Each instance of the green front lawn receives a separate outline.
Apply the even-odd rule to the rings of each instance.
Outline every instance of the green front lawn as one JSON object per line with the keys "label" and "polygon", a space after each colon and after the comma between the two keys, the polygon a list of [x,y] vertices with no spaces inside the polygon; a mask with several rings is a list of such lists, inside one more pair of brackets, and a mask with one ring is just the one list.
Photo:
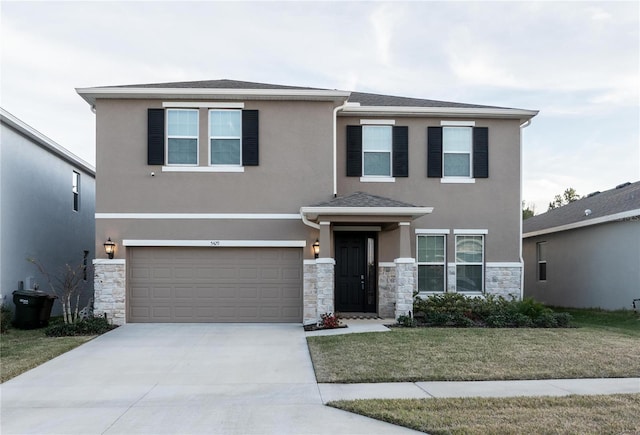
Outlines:
{"label": "green front lawn", "polygon": [[640,377],[640,322],[636,314],[630,311],[614,313],[605,320],[596,312],[581,310],[576,323],[581,327],[565,329],[544,329],[518,328],[514,329],[480,328],[394,328],[389,332],[309,337],[308,342],[318,382],[354,383],[453,380],[487,380],[622,377]]}
{"label": "green front lawn", "polygon": [[74,348],[94,338],[95,336],[49,337],[45,336],[44,329],[23,330],[11,328],[7,333],[0,334],[0,382],[4,382],[49,360]]}

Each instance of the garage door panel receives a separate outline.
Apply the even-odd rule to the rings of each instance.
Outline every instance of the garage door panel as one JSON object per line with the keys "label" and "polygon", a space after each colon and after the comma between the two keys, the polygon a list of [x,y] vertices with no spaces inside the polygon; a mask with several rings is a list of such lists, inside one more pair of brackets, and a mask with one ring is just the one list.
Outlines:
{"label": "garage door panel", "polygon": [[302,317],[302,248],[182,248],[136,247],[129,249],[128,286],[127,305],[130,322],[300,322]]}

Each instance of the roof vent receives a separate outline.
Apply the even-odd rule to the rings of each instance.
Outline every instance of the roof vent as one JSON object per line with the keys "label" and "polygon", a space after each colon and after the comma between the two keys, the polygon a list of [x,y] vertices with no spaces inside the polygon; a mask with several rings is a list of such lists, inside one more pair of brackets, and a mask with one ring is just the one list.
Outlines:
{"label": "roof vent", "polygon": [[585,209],[584,213],[586,217],[587,216],[588,216],[592,214],[592,213],[591,209]]}
{"label": "roof vent", "polygon": [[602,192],[599,191],[595,191],[595,192],[590,193],[586,196],[589,198],[597,195]]}
{"label": "roof vent", "polygon": [[623,188],[630,185],[632,183],[628,182],[626,182],[621,184],[620,184],[616,186],[616,190],[617,189]]}

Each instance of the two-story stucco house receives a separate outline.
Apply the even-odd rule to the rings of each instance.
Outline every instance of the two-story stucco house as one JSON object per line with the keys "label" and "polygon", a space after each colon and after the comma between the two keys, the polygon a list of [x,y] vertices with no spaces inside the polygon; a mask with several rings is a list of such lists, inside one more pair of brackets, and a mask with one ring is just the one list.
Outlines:
{"label": "two-story stucco house", "polygon": [[[82,263],[89,265],[95,254],[95,168],[91,165],[7,111],[0,109],[0,292],[3,304],[13,308],[12,292],[22,286],[29,290],[39,285],[41,290],[50,293],[46,279],[27,258],[37,259],[52,277],[59,276],[66,264],[80,267]],[[93,293],[93,280],[90,269],[87,267],[80,309],[88,303]],[[61,313],[61,303],[54,303],[54,315]]]}
{"label": "two-story stucco house", "polygon": [[223,80],[206,81],[84,88],[76,90],[97,113],[97,179],[96,250],[109,238],[116,244],[115,257],[95,260],[96,311],[105,313],[116,322],[315,322],[324,313],[366,313],[392,318],[411,311],[413,293],[461,292],[471,295],[493,294],[522,296],[521,223],[521,130],[538,113],[534,111],[352,92]]}

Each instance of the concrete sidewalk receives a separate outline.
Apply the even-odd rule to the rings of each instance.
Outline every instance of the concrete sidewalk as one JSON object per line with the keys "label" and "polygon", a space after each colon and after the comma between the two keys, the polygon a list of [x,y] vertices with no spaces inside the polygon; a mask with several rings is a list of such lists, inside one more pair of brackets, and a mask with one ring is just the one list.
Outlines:
{"label": "concrete sidewalk", "polygon": [[372,399],[405,399],[471,397],[502,397],[535,396],[594,395],[605,394],[632,393],[640,393],[640,378],[598,378],[596,379],[561,379],[539,380],[487,381],[414,382],[359,384],[318,384],[323,403],[339,400]]}

